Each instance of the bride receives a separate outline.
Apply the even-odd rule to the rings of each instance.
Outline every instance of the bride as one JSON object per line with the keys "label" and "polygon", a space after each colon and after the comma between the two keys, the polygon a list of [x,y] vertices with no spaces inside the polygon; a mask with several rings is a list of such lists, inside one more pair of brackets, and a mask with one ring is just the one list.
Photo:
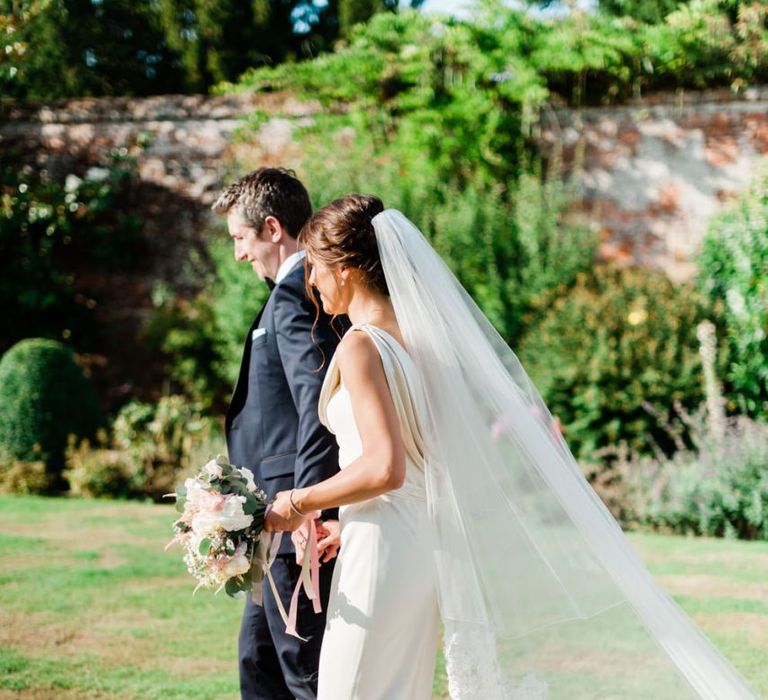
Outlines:
{"label": "bride", "polygon": [[[416,227],[401,212],[386,209],[377,197],[351,194],[317,211],[299,235],[312,271],[307,281],[318,290],[325,312],[348,315],[353,324],[330,361],[318,408],[321,419],[338,438],[342,471],[320,484],[277,494],[268,525],[274,529],[297,530],[309,513],[340,505],[340,541],[320,659],[319,700],[428,700],[432,695],[435,653],[441,625],[450,697],[490,700],[684,699],[735,700],[758,697],[679,608],[654,582],[605,507],[588,485],[519,362]],[[334,553],[337,542],[331,533],[322,545]]]}

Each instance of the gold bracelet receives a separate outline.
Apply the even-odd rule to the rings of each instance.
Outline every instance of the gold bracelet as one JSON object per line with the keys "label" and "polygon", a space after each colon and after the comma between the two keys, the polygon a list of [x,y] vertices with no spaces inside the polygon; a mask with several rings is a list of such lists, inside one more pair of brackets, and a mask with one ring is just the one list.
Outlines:
{"label": "gold bracelet", "polygon": [[291,489],[289,496],[289,503],[290,507],[294,514],[302,518],[306,518],[306,514],[301,512],[294,503],[293,498],[293,494],[296,489]]}

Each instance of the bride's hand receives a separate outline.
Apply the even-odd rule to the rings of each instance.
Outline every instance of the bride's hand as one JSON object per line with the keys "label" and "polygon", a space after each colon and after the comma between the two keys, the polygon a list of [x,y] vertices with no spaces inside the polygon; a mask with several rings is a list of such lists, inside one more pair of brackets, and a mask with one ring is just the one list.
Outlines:
{"label": "bride's hand", "polygon": [[317,527],[318,539],[318,550],[321,556],[321,562],[327,562],[337,556],[340,546],[340,524],[338,520],[327,520],[318,523]]}
{"label": "bride's hand", "polygon": [[291,506],[290,499],[291,491],[283,491],[276,494],[274,501],[269,505],[265,517],[265,523],[264,527],[266,531],[293,531],[300,527],[307,518],[316,518],[320,514],[316,512],[308,513],[302,516],[297,514]]}

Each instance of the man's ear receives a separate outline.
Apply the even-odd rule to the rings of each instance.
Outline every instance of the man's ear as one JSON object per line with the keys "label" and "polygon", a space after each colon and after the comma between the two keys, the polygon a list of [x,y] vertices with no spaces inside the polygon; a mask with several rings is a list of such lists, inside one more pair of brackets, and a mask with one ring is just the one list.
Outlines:
{"label": "man's ear", "polygon": [[266,233],[271,242],[278,244],[282,241],[285,234],[284,230],[279,220],[273,216],[267,216],[265,220]]}

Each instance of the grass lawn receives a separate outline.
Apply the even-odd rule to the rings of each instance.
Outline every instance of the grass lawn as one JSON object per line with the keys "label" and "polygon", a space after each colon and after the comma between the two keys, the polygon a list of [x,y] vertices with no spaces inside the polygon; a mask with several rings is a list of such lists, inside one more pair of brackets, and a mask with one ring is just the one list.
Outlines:
{"label": "grass lawn", "polygon": [[[174,514],[172,506],[85,500],[0,496],[0,698],[67,699],[237,698],[236,641],[242,602],[202,591],[192,598],[193,581],[184,569],[178,549],[164,552]],[[768,696],[768,543],[753,543],[640,534],[630,538],[660,583],[666,588],[761,694]],[[439,664],[434,690],[438,697],[446,694],[444,677]]]}

